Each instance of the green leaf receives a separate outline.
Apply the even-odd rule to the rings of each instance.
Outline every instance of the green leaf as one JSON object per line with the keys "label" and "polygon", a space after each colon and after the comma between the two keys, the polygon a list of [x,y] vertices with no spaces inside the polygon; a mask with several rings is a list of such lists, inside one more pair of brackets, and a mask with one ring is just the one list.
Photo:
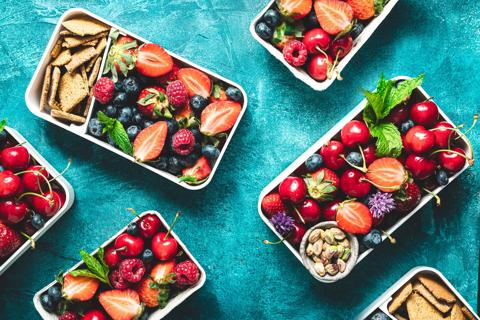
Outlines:
{"label": "green leaf", "polygon": [[376,0],[374,1],[375,15],[378,15],[383,11],[385,3],[385,0]]}
{"label": "green leaf", "polygon": [[87,267],[92,273],[101,277],[104,275],[104,270],[102,264],[94,257],[84,250],[80,250],[80,254]]}
{"label": "green leaf", "polygon": [[370,132],[373,137],[377,138],[376,145],[376,151],[378,157],[383,157],[388,156],[396,158],[400,156],[403,148],[402,140],[401,135],[396,126],[392,123],[381,123],[370,127]]}
{"label": "green leaf", "polygon": [[369,127],[375,124],[376,120],[376,116],[371,105],[367,104],[363,111],[363,119],[367,125]]}
{"label": "green leaf", "polygon": [[363,93],[366,98],[368,102],[368,107],[374,112],[376,121],[377,120],[382,118],[381,117],[383,110],[384,104],[384,100],[382,96],[377,92],[370,92],[365,90]]}
{"label": "green leaf", "polygon": [[120,149],[126,153],[126,154],[131,155],[133,154],[133,147],[124,128],[122,124],[117,120],[114,124],[113,128],[108,133],[111,139],[117,144]]}
{"label": "green leaf", "polygon": [[80,277],[78,276],[84,277],[95,278],[101,281],[105,280],[104,279],[103,277],[99,276],[92,272],[88,269],[78,269],[70,272],[68,273],[71,275],[75,277]]}
{"label": "green leaf", "polygon": [[111,130],[113,127],[116,120],[117,119],[111,118],[106,115],[101,111],[100,110],[97,114],[97,116],[99,120],[104,126],[107,130]]}
{"label": "green leaf", "polygon": [[63,270],[60,270],[55,276],[55,280],[63,286],[64,279],[63,274]]}
{"label": "green leaf", "polygon": [[385,105],[384,109],[387,116],[392,109],[409,98],[414,89],[421,85],[426,74],[422,74],[415,78],[409,79],[403,81],[395,87],[394,86],[385,100]]}
{"label": "green leaf", "polygon": [[3,131],[7,123],[7,121],[8,120],[4,119],[0,121],[0,132]]}
{"label": "green leaf", "polygon": [[104,248],[102,247],[98,249],[97,253],[97,257],[103,268],[105,273],[107,273],[109,272],[109,268],[104,259]]}

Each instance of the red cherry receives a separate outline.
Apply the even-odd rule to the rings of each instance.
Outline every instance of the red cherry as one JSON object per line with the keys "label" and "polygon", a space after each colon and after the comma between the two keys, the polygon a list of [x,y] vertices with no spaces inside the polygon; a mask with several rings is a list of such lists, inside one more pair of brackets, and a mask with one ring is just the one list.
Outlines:
{"label": "red cherry", "polygon": [[92,310],[87,312],[86,312],[81,319],[82,320],[107,320],[106,316],[105,315],[102,311],[98,310]]}
{"label": "red cherry", "polygon": [[324,161],[326,167],[332,170],[338,170],[342,168],[345,164],[345,160],[341,156],[344,152],[344,145],[340,142],[335,140],[331,140],[327,145],[321,146],[320,153]]}
{"label": "red cherry", "polygon": [[135,257],[139,255],[143,252],[144,246],[144,240],[140,237],[133,236],[127,233],[122,233],[124,234],[119,235],[115,241],[114,246],[115,249],[120,252],[121,255],[127,257],[131,257],[129,258]]}
{"label": "red cherry", "polygon": [[0,197],[3,198],[8,198],[12,197],[17,194],[21,186],[21,179],[12,172],[8,170],[7,170],[0,172]]}
{"label": "red cherry", "polygon": [[143,216],[140,220],[138,224],[140,230],[140,234],[145,238],[150,238],[154,236],[160,229],[161,225],[161,222],[157,215],[152,214],[148,214],[148,215]]}
{"label": "red cherry", "polygon": [[322,215],[322,211],[320,206],[317,202],[312,199],[306,199],[300,206],[298,209],[300,214],[304,220],[306,224],[312,224],[317,222],[321,219]]}
{"label": "red cherry", "polygon": [[377,159],[376,154],[376,149],[375,145],[368,145],[367,147],[363,148],[363,152],[365,159],[366,165],[368,166]]}
{"label": "red cherry", "polygon": [[365,180],[364,182],[365,176],[363,173],[358,170],[354,169],[348,169],[342,174],[340,182],[340,187],[343,192],[349,196],[359,198],[366,196],[370,192],[371,188],[371,184]]}
{"label": "red cherry", "polygon": [[34,211],[48,218],[54,215],[58,212],[61,207],[61,199],[60,194],[56,191],[46,193],[41,196],[33,196],[31,200],[32,206]]}
{"label": "red cherry", "polygon": [[[47,183],[49,175],[45,168],[39,165],[33,165],[28,167],[25,173],[22,174],[22,182],[26,190],[34,192],[39,192],[40,190],[39,184],[43,188]],[[44,177],[40,176],[43,175]]]}
{"label": "red cherry", "polygon": [[326,204],[323,211],[324,220],[329,221],[336,221],[336,215],[339,205],[342,201],[338,199],[327,203]]}
{"label": "red cherry", "polygon": [[320,50],[327,51],[330,46],[331,40],[329,34],[324,31],[323,29],[319,28],[314,28],[305,33],[303,40],[303,42],[306,46],[309,53],[312,54],[317,54],[321,52]]}
{"label": "red cherry", "polygon": [[161,261],[165,261],[173,259],[177,255],[178,244],[176,239],[164,232],[160,232],[155,235],[152,239],[151,246],[152,251],[156,258]]}
{"label": "red cherry", "polygon": [[410,113],[408,108],[406,105],[402,104],[392,109],[387,119],[393,123],[397,126],[399,126],[408,119]]}
{"label": "red cherry", "polygon": [[0,153],[0,162],[4,169],[14,171],[25,170],[28,166],[30,162],[30,156],[28,151],[25,147],[21,146],[13,146],[15,147],[4,148]]}
{"label": "red cherry", "polygon": [[451,150],[455,152],[444,151],[438,152],[438,159],[440,166],[451,173],[455,173],[459,171],[464,167],[466,163],[465,152],[464,150],[458,147],[453,147]]}
{"label": "red cherry", "polygon": [[111,268],[113,268],[117,266],[121,259],[120,256],[120,251],[118,251],[113,247],[109,247],[105,250],[104,257],[105,263]]}
{"label": "red cherry", "polygon": [[409,154],[413,152],[413,150],[411,150],[411,148],[410,144],[407,143],[406,139],[406,135],[402,135],[402,142],[404,150],[406,154]]}
{"label": "red cherry", "polygon": [[431,150],[435,144],[435,138],[434,134],[426,129],[422,126],[415,126],[408,131],[405,137],[405,142],[407,146],[406,150],[407,149],[419,154],[425,153]]}
{"label": "red cherry", "polygon": [[338,54],[338,58],[341,59],[347,55],[351,50],[353,45],[353,40],[351,36],[347,36],[334,41],[332,44],[332,56],[336,58]]}
{"label": "red cherry", "polygon": [[430,100],[425,101],[416,104],[411,107],[410,114],[411,119],[413,120],[415,124],[423,126],[427,128],[431,127],[437,122],[439,115],[438,108],[436,104]]}
{"label": "red cherry", "polygon": [[302,178],[293,176],[289,176],[280,183],[278,190],[281,198],[285,201],[290,201],[294,203],[298,203],[302,202],[305,198],[307,192],[307,188],[305,183]]}
{"label": "red cherry", "polygon": [[323,54],[318,54],[320,55],[313,56],[308,63],[307,68],[308,74],[314,79],[318,81],[322,81],[326,80],[330,69],[333,64],[333,59],[329,56],[328,57]]}
{"label": "red cherry", "polygon": [[347,148],[351,148],[358,144],[363,145],[367,144],[370,139],[370,134],[369,130],[366,125],[363,121],[356,120],[352,120],[343,127],[341,131],[341,138],[342,142]]}
{"label": "red cherry", "polygon": [[0,203],[0,219],[6,222],[11,224],[15,224],[20,222],[24,219],[28,212],[28,208],[25,202],[12,200],[2,200]]}
{"label": "red cherry", "polygon": [[294,221],[293,228],[293,229],[290,233],[287,239],[291,244],[296,245],[300,244],[306,232],[306,229],[300,224],[296,221]]}
{"label": "red cherry", "polygon": [[419,180],[423,180],[431,176],[435,172],[436,163],[434,160],[421,156],[413,154],[410,154],[407,158],[405,162],[405,166],[412,174],[414,178]]}
{"label": "red cherry", "polygon": [[456,133],[452,130],[454,127],[453,125],[445,121],[441,121],[436,124],[431,132],[433,132],[433,133],[435,137],[435,146],[438,148],[447,148],[448,146],[448,142],[451,136],[453,140],[456,136]]}

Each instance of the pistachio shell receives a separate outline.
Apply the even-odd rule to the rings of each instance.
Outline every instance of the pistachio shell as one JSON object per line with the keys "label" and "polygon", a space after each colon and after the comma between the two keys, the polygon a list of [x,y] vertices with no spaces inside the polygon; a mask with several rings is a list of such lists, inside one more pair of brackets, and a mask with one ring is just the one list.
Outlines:
{"label": "pistachio shell", "polygon": [[338,265],[334,264],[329,264],[325,266],[325,271],[329,274],[333,276],[337,274],[339,272],[339,268]]}
{"label": "pistachio shell", "polygon": [[325,276],[326,273],[324,265],[320,262],[316,263],[315,263],[313,267],[315,271],[318,275],[322,277]]}
{"label": "pistachio shell", "polygon": [[346,236],[344,232],[338,228],[332,228],[330,229],[336,241],[341,241],[346,238]]}
{"label": "pistachio shell", "polygon": [[314,243],[318,241],[321,237],[320,237],[322,229],[314,229],[309,235],[308,240],[310,243]]}
{"label": "pistachio shell", "polygon": [[346,248],[342,256],[341,255],[341,260],[346,261],[344,262],[348,261],[349,257],[350,259],[351,250],[350,248]]}
{"label": "pistachio shell", "polygon": [[312,244],[310,242],[307,247],[305,253],[306,251],[307,256],[312,256],[314,252],[314,249]]}
{"label": "pistachio shell", "polygon": [[336,243],[333,233],[330,229],[325,231],[325,235],[323,240],[327,242],[327,243],[331,245],[335,245]]}

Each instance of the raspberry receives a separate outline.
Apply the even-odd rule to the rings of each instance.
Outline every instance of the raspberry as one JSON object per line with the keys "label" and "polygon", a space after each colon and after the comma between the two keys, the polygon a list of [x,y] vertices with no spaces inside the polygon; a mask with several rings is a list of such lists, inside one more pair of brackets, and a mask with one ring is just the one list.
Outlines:
{"label": "raspberry", "polygon": [[110,78],[106,77],[101,77],[96,83],[93,88],[93,94],[96,99],[102,104],[106,104],[112,99],[114,92],[115,88],[115,84],[114,83]]}
{"label": "raspberry", "polygon": [[298,67],[304,65],[307,59],[308,53],[306,45],[302,42],[297,40],[293,40],[288,42],[283,49],[283,54],[286,61],[293,66]]}
{"label": "raspberry", "polygon": [[177,108],[183,108],[185,105],[188,99],[188,97],[186,89],[184,85],[180,80],[177,80],[172,82],[167,86],[166,91],[167,96],[170,103],[172,105]]}
{"label": "raspberry", "polygon": [[123,278],[119,270],[117,269],[113,271],[112,271],[109,276],[110,281],[114,288],[122,290],[125,289],[127,289],[129,286],[128,282]]}
{"label": "raspberry", "polygon": [[168,73],[162,76],[155,78],[155,83],[161,85],[168,84],[166,83],[172,82],[178,79],[178,75],[179,67],[174,63],[172,70]]}
{"label": "raspberry", "polygon": [[187,286],[193,285],[197,283],[199,279],[199,271],[197,266],[190,260],[185,261],[180,263],[175,266],[174,271],[176,275],[176,280],[175,285],[181,288]]}
{"label": "raspberry", "polygon": [[69,311],[65,311],[58,319],[61,320],[78,320],[78,318],[77,314],[74,313]]}
{"label": "raspberry", "polygon": [[190,130],[186,129],[181,129],[173,135],[172,142],[172,147],[175,153],[179,154],[180,155],[185,156],[189,154],[193,151],[195,143],[195,138],[193,134]]}
{"label": "raspberry", "polygon": [[119,269],[121,277],[131,283],[136,283],[140,281],[145,273],[145,267],[143,263],[140,259],[126,259],[121,262],[120,261]]}

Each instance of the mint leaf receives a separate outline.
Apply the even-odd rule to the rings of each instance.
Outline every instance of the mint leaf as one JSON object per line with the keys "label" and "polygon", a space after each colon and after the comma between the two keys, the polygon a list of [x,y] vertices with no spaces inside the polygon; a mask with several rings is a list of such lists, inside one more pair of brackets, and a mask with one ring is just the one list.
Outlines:
{"label": "mint leaf", "polygon": [[109,272],[109,268],[104,259],[104,248],[99,248],[97,252],[97,257],[103,268],[105,273],[107,273]]}
{"label": "mint leaf", "polygon": [[100,110],[97,114],[97,116],[99,120],[104,126],[107,130],[111,130],[111,127],[112,129],[114,124],[116,120],[117,119],[111,118],[106,115],[101,111]]}
{"label": "mint leaf", "polygon": [[421,85],[423,81],[425,74],[422,74],[415,78],[409,79],[403,81],[391,90],[385,101],[385,110],[387,116],[392,109],[409,98],[414,89]]}
{"label": "mint leaf", "polygon": [[7,123],[7,121],[8,120],[4,119],[0,121],[0,132],[3,131]]}
{"label": "mint leaf", "polygon": [[82,276],[86,277],[95,278],[106,284],[110,285],[109,276],[108,278],[109,273],[109,269],[106,265],[103,259],[104,252],[102,248],[98,250],[99,254],[99,259],[98,259],[81,249],[80,254],[87,268],[88,269],[79,269],[69,272],[73,276]]}
{"label": "mint leaf", "polygon": [[80,277],[78,276],[84,277],[95,278],[101,281],[103,281],[103,277],[99,277],[99,276],[91,272],[90,270],[86,269],[79,269],[69,272],[69,274],[75,277]]}
{"label": "mint leaf", "polygon": [[402,140],[401,135],[396,126],[392,123],[380,123],[382,124],[377,124],[370,127],[370,132],[373,137],[377,138],[376,145],[376,152],[378,157],[384,157],[388,156],[396,158],[400,156],[403,148]]}
{"label": "mint leaf", "polygon": [[133,155],[133,147],[123,126],[117,119],[111,118],[106,115],[101,111],[98,111],[98,117],[99,121],[104,125],[104,130],[120,149],[129,155]]}

